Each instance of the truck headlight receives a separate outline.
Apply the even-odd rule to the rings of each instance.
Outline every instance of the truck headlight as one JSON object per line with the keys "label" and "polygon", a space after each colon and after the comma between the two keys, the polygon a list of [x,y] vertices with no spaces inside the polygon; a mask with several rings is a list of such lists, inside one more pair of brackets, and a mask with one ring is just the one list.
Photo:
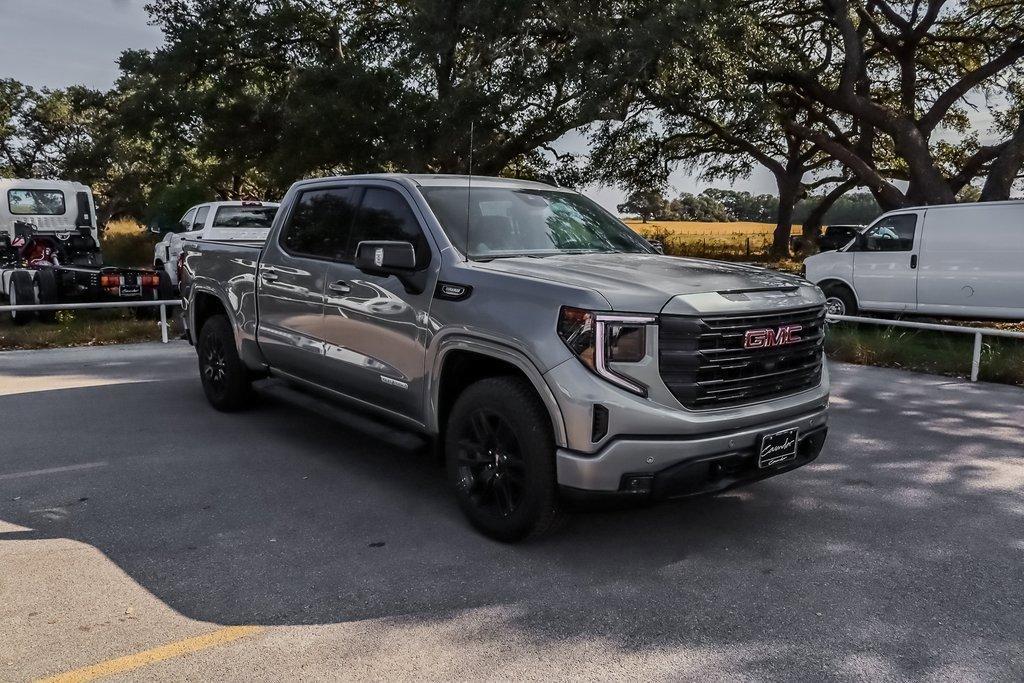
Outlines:
{"label": "truck headlight", "polygon": [[571,351],[595,374],[620,387],[642,396],[647,396],[647,388],[635,381],[611,370],[607,363],[633,363],[642,361],[646,356],[646,328],[658,320],[653,316],[629,315],[596,312],[570,307],[561,307],[558,327],[558,335]]}

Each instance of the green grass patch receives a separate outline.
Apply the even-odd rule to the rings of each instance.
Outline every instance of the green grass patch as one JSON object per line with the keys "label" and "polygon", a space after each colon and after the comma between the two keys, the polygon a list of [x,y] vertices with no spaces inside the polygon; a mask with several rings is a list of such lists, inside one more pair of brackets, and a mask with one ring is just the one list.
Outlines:
{"label": "green grass patch", "polygon": [[[830,324],[826,339],[826,354],[835,360],[867,365],[882,366],[963,378],[970,378],[974,338],[966,334],[844,323]],[[984,337],[979,380],[1024,386],[1024,341],[997,337]]]}
{"label": "green grass patch", "polygon": [[[158,319],[137,319],[133,309],[116,309],[112,310],[93,310],[59,311],[55,322],[43,322],[36,319],[24,326],[13,326],[6,317],[0,324],[0,350],[60,348],[65,347],[159,341],[161,337]],[[172,339],[181,334],[176,325],[172,324],[170,334]]]}

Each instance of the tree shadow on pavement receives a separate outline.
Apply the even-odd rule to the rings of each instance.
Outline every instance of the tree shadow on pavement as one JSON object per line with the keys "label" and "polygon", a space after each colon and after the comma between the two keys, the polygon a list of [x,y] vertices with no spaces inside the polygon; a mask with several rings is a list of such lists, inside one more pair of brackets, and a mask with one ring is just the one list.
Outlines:
{"label": "tree shadow on pavement", "polygon": [[1020,677],[1024,605],[1024,393],[1009,387],[970,385],[896,371],[837,365],[831,432],[823,455],[809,467],[727,494],[635,509],[571,514],[560,532],[538,542],[506,546],[479,536],[462,520],[437,463],[416,437],[272,387],[250,412],[228,415],[209,410],[194,379],[69,389],[0,397],[0,414],[6,415],[3,473],[102,461],[107,464],[65,475],[0,480],[0,519],[30,529],[0,535],[1,540],[68,537],[96,547],[140,585],[186,617],[223,624],[323,624],[382,618],[397,623],[446,623],[473,608],[495,608],[486,624],[464,638],[515,633],[537,646],[596,638],[627,653],[711,652],[717,675],[842,677],[851,668],[883,677]]}

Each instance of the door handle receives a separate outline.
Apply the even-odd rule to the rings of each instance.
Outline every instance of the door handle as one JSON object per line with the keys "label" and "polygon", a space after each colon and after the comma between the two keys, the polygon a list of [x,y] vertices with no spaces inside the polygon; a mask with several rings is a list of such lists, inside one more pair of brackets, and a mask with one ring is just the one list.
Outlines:
{"label": "door handle", "polygon": [[912,269],[916,269],[918,264],[918,256],[915,254],[911,256],[910,261],[910,268]]}
{"label": "door handle", "polygon": [[261,269],[261,275],[264,281],[276,281],[280,278],[278,277],[276,268],[266,266]]}
{"label": "door handle", "polygon": [[338,281],[328,285],[328,289],[332,291],[337,293],[346,294],[351,291],[351,286],[347,282],[343,281]]}

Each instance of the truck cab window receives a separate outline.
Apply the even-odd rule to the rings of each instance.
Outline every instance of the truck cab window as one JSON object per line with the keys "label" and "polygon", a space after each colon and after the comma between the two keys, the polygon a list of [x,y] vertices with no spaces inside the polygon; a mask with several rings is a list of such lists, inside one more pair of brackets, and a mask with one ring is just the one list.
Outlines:
{"label": "truck cab window", "polygon": [[321,258],[348,260],[352,257],[348,243],[358,195],[358,188],[350,186],[308,190],[302,193],[295,203],[295,207],[283,235],[282,244],[287,251],[297,254]]}
{"label": "truck cab window", "polygon": [[865,232],[859,246],[859,251],[872,251],[905,252],[913,249],[917,218],[915,214],[901,214],[884,218]]}
{"label": "truck cab window", "polygon": [[423,230],[408,203],[400,194],[392,190],[376,187],[371,187],[366,189],[353,230],[349,251],[351,257],[360,241],[375,240],[384,240],[410,242],[414,246],[417,268],[425,267],[430,262],[430,251]]}
{"label": "truck cab window", "polygon": [[194,208],[188,211],[179,223],[177,232],[185,232],[191,230],[192,224],[198,209]]}
{"label": "truck cab window", "polygon": [[191,227],[190,230],[201,230],[205,225],[210,207],[208,206],[203,206],[198,209]]}

